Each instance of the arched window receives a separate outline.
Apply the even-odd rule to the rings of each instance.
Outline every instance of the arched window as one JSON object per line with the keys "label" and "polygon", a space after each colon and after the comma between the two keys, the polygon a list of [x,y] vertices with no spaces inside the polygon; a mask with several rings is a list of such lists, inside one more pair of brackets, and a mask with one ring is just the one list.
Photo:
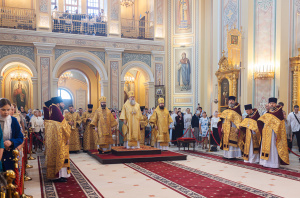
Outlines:
{"label": "arched window", "polygon": [[61,88],[59,88],[58,91],[58,96],[61,96],[63,100],[72,100],[72,96],[70,92],[68,90]]}
{"label": "arched window", "polygon": [[80,6],[80,2],[82,1],[78,0],[65,0],[65,12],[66,10],[70,11],[68,12],[75,15],[77,10],[78,14],[81,13]]}
{"label": "arched window", "polygon": [[90,15],[99,15],[99,14],[102,8],[103,10],[104,8],[104,1],[102,0],[87,0],[87,14]]}

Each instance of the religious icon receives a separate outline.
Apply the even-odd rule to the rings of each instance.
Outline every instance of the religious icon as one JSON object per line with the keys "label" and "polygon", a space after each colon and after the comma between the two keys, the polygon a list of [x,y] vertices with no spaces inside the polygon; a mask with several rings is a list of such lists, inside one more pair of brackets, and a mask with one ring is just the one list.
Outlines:
{"label": "religious icon", "polygon": [[236,35],[231,35],[231,44],[236,45],[238,45],[238,36]]}
{"label": "religious icon", "polygon": [[176,18],[175,33],[190,33],[192,30],[192,24],[191,19],[192,13],[191,15],[192,7],[192,0],[177,0],[176,3],[176,9],[175,14],[176,12]]}
{"label": "religious icon", "polygon": [[13,102],[16,103],[16,104],[18,108],[21,106],[25,108],[28,108],[27,101],[28,103],[27,99],[29,90],[28,83],[28,81],[11,81],[12,93]]}
{"label": "religious icon", "polygon": [[228,105],[229,89],[229,83],[228,79],[223,79],[221,83],[221,106],[226,106]]}
{"label": "religious icon", "polygon": [[156,91],[156,95],[162,95],[163,93],[162,89],[157,89]]}
{"label": "religious icon", "polygon": [[178,68],[177,69],[178,71],[177,80],[179,84],[181,92],[182,91],[190,90],[191,88],[190,82],[191,78],[190,76],[191,72],[191,68],[189,59],[186,56],[186,52],[184,52],[181,54],[181,58],[178,64]]}

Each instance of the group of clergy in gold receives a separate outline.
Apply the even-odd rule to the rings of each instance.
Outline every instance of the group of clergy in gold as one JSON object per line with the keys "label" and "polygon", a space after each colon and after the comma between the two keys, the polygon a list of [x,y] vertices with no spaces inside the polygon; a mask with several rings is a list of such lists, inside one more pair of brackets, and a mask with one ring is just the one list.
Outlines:
{"label": "group of clergy in gold", "polygon": [[[148,124],[148,119],[146,115],[142,115],[139,104],[135,100],[134,94],[131,90],[128,94],[129,98],[123,106],[121,114],[119,119],[123,120],[124,124],[122,128],[124,139],[124,148],[131,149],[140,148],[140,145],[144,145],[145,139],[145,128]],[[149,122],[153,129],[151,137],[152,139],[151,143],[153,147],[159,148],[163,150],[168,150],[169,142],[170,138],[169,137],[169,125],[173,122],[168,110],[164,106],[164,101],[163,97],[158,99],[159,106],[155,110],[149,120]]]}
{"label": "group of clergy in gold", "polygon": [[229,159],[243,157],[244,161],[250,163],[258,163],[266,167],[275,168],[279,168],[280,164],[289,164],[289,157],[286,132],[282,107],[277,104],[277,98],[269,98],[269,105],[271,109],[267,112],[260,116],[257,109],[253,109],[251,104],[245,105],[245,108],[247,115],[243,121],[241,113],[240,106],[236,101],[234,96],[230,96],[228,99],[228,108],[222,112],[218,126],[219,133],[221,140],[220,148],[224,151],[224,157]]}

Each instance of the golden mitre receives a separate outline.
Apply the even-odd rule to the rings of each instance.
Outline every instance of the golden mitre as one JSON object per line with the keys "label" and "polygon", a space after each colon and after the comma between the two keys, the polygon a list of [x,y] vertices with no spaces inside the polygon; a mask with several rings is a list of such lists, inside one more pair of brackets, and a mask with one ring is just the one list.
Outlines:
{"label": "golden mitre", "polygon": [[106,102],[106,97],[102,96],[102,98],[101,96],[99,100],[102,104],[102,102]]}
{"label": "golden mitre", "polygon": [[134,92],[133,91],[129,91],[128,93],[128,97],[134,97]]}
{"label": "golden mitre", "polygon": [[164,103],[164,98],[159,98],[158,101],[159,104]]}

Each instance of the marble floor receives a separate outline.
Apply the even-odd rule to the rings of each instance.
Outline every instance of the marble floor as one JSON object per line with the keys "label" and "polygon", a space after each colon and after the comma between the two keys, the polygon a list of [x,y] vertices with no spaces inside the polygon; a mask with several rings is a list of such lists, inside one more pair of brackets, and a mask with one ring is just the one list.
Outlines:
{"label": "marble floor", "polygon": [[[78,168],[90,181],[104,197],[111,198],[130,198],[137,197],[141,198],[146,197],[176,198],[179,197],[186,197],[171,188],[170,188],[129,167],[125,164],[119,164],[103,165],[87,154],[82,152],[75,154],[71,154],[70,158]],[[299,181],[249,169],[228,164],[188,154],[187,161],[176,161],[177,165],[182,165],[213,175],[257,189],[281,197],[299,197],[299,190],[297,189],[300,185],[300,181]],[[25,193],[34,197],[41,197],[40,179],[37,160],[31,160],[28,164],[33,165],[33,169],[27,169],[28,175],[34,180],[25,182]],[[300,165],[299,158],[292,154],[290,154],[290,165],[284,167],[300,172]],[[177,147],[172,146],[171,149],[176,152],[179,151]],[[218,155],[222,155],[223,151],[213,152]],[[205,151],[197,148],[198,151]],[[294,151],[298,154],[300,152]]]}

